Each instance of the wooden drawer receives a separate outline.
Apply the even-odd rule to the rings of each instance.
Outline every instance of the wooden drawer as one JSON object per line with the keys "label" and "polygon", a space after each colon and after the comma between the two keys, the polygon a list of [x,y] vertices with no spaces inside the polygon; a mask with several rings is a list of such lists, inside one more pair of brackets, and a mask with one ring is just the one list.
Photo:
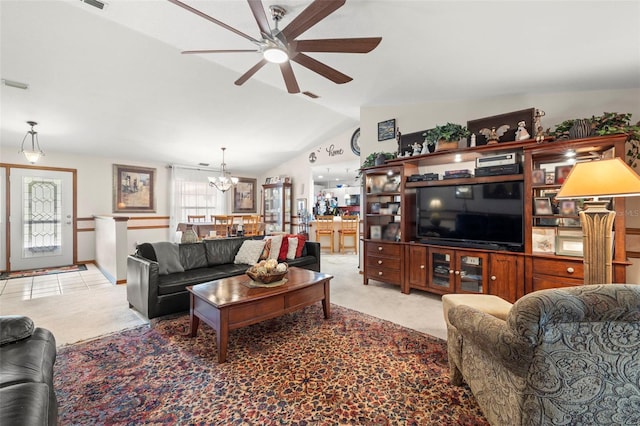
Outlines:
{"label": "wooden drawer", "polygon": [[392,257],[400,257],[402,249],[402,245],[390,243],[372,242],[366,242],[366,251],[368,255],[378,255]]}
{"label": "wooden drawer", "polygon": [[400,259],[396,258],[379,256],[374,256],[368,255],[365,260],[367,268],[373,268],[393,270],[400,271]]}
{"label": "wooden drawer", "polygon": [[578,286],[583,285],[583,281],[579,280],[564,278],[560,278],[552,276],[544,275],[534,275],[532,281],[533,287],[533,291],[556,288]]}
{"label": "wooden drawer", "polygon": [[534,277],[542,275],[548,275],[561,278],[573,279],[583,281],[584,277],[584,269],[582,260],[578,261],[569,261],[562,259],[557,260],[541,258],[533,258],[532,268],[533,267],[532,273]]}
{"label": "wooden drawer", "polygon": [[372,266],[367,268],[367,278],[399,285],[401,279],[400,274],[400,270],[395,270],[383,268],[375,267]]}

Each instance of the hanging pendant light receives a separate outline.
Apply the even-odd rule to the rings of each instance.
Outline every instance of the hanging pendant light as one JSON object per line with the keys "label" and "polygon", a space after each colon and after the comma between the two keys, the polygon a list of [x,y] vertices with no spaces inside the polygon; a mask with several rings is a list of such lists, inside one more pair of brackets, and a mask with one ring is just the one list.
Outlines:
{"label": "hanging pendant light", "polygon": [[[43,151],[41,150],[38,139],[38,133],[34,130],[34,126],[37,125],[37,122],[31,121],[26,122],[31,126],[31,130],[28,131],[22,141],[20,153],[24,154],[27,161],[34,165],[40,157],[45,155]],[[24,149],[25,142],[30,135],[31,137],[31,148]]]}
{"label": "hanging pendant light", "polygon": [[238,177],[231,177],[229,172],[227,172],[226,168],[226,164],[224,158],[226,148],[222,146],[222,162],[220,170],[220,175],[216,177],[208,177],[209,185],[216,188],[222,192],[225,192],[238,183]]}

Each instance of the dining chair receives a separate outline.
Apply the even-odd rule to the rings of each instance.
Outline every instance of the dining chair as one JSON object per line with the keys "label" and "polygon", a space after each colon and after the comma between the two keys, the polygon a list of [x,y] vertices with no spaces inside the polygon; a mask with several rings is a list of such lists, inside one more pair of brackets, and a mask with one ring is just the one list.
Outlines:
{"label": "dining chair", "polygon": [[[334,250],[334,216],[330,215],[326,215],[322,216],[316,216],[316,241],[320,243],[321,249],[324,247],[329,247],[331,252],[335,251]],[[329,237],[329,245],[323,246],[322,241],[322,237]]]}
{"label": "dining chair", "polygon": [[188,222],[205,222],[206,220],[206,215],[188,215],[187,218],[188,218]]}
{"label": "dining chair", "polygon": [[[338,231],[339,235],[339,252],[341,252],[345,249],[350,248],[354,249],[354,250],[357,255],[358,240],[357,236],[358,232],[359,216],[355,215],[346,215],[341,217],[341,225]],[[345,242],[345,237],[353,237],[353,245],[346,246]]]}
{"label": "dining chair", "polygon": [[233,223],[233,216],[221,215],[213,215],[211,216],[211,220],[214,224],[221,225],[226,225],[231,226]]}

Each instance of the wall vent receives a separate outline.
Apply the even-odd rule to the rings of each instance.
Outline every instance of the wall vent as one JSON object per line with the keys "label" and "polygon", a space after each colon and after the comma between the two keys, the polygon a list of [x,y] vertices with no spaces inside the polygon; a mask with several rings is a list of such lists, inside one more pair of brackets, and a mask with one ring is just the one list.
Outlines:
{"label": "wall vent", "polygon": [[102,10],[107,6],[107,5],[108,4],[98,0],[79,0],[82,2]]}

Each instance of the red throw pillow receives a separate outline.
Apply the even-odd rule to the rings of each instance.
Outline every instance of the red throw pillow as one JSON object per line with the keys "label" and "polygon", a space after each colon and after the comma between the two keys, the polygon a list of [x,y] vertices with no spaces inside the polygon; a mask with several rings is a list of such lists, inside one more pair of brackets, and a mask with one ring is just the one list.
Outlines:
{"label": "red throw pillow", "polygon": [[286,261],[287,254],[288,250],[288,238],[287,240],[288,235],[283,235],[282,242],[278,256],[278,261],[281,262]]}
{"label": "red throw pillow", "polygon": [[294,235],[298,238],[298,244],[295,257],[297,258],[302,256],[302,254],[306,240],[305,236],[300,234],[296,234],[298,235]]}

